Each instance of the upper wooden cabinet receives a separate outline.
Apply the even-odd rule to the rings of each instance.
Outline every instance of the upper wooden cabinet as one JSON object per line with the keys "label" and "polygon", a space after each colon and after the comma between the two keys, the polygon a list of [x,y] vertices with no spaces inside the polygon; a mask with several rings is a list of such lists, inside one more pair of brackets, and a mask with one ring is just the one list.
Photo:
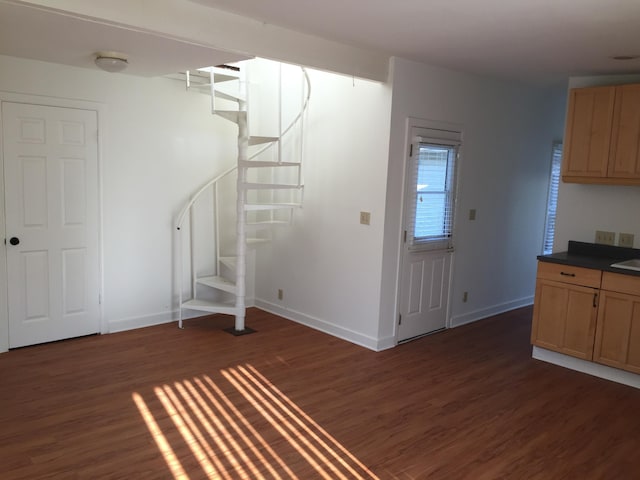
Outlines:
{"label": "upper wooden cabinet", "polygon": [[608,177],[615,178],[625,178],[640,179],[640,153],[639,149],[640,133],[640,84],[616,86],[614,113],[612,131],[611,152],[608,167]]}
{"label": "upper wooden cabinet", "polygon": [[572,89],[569,96],[562,174],[564,182],[640,185],[640,154],[639,150],[640,132],[640,84],[593,87]]}

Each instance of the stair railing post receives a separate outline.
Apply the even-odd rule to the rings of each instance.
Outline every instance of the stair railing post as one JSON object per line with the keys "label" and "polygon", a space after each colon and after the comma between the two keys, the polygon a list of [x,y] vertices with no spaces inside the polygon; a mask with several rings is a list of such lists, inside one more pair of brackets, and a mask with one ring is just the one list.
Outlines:
{"label": "stair railing post", "polygon": [[209,71],[210,77],[210,86],[211,104],[211,108],[212,114],[216,114],[216,105],[215,84],[215,76],[214,69],[210,67]]}
{"label": "stair railing post", "polygon": [[213,198],[214,206],[213,204],[214,220],[214,231],[215,253],[215,275],[221,275],[220,252],[221,252],[220,245],[219,222],[219,199],[218,192],[217,183],[213,183]]}
{"label": "stair railing post", "polygon": [[184,280],[183,275],[183,258],[182,243],[183,243],[181,227],[177,227],[177,254],[178,258],[176,264],[178,271],[178,286],[177,284],[178,292],[178,314],[179,312],[178,324],[179,328],[183,328],[182,308],[183,300],[183,284]]}
{"label": "stair railing post", "polygon": [[189,211],[189,233],[190,255],[190,267],[191,291],[191,295],[193,299],[197,298],[196,273],[195,268],[196,262],[196,258],[194,227],[194,217],[193,206]]}
{"label": "stair railing post", "polygon": [[246,193],[245,184],[247,180],[247,169],[244,165],[248,158],[248,139],[247,110],[245,101],[239,99],[238,128],[238,151],[237,196],[236,241],[236,305],[235,330],[239,332],[245,330],[245,323],[246,307],[245,303],[246,289],[246,214],[245,210],[246,198]]}

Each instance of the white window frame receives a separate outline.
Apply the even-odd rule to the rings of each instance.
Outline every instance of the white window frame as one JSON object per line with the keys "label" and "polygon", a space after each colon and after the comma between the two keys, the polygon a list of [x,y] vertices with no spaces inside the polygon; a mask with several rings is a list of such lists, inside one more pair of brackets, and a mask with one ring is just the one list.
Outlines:
{"label": "white window frame", "polygon": [[[407,229],[405,232],[408,249],[412,251],[427,251],[446,250],[453,251],[454,247],[458,175],[460,155],[462,144],[462,135],[460,131],[415,126],[422,134],[411,137],[411,142],[407,172],[407,188],[411,189],[411,195],[406,195],[406,212],[405,225]],[[417,241],[414,237],[415,217],[414,212],[417,193],[416,189],[418,168],[417,163],[420,144],[448,147],[454,149],[454,155],[452,171],[452,177],[450,192],[451,204],[450,235],[445,238]]]}

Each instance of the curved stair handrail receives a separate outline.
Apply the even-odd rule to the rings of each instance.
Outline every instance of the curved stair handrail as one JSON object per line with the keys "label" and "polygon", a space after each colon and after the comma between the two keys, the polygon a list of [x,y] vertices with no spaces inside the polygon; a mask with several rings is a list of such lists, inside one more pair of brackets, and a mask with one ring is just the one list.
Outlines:
{"label": "curved stair handrail", "polygon": [[184,219],[189,210],[202,194],[211,186],[237,169],[237,166],[233,166],[219,175],[215,177],[202,186],[190,199],[187,203],[183,208],[180,213],[177,220],[176,225],[177,230],[181,229]]}
{"label": "curved stair handrail", "polygon": [[[284,131],[281,132],[279,138],[282,138],[295,126],[307,109],[310,98],[311,92],[311,88],[310,79],[307,70],[303,67],[301,67],[304,76],[306,87],[306,91],[307,95],[299,113],[298,114]],[[249,156],[247,160],[251,160],[266,151],[273,146],[277,142],[273,142],[266,145],[260,149]]]}

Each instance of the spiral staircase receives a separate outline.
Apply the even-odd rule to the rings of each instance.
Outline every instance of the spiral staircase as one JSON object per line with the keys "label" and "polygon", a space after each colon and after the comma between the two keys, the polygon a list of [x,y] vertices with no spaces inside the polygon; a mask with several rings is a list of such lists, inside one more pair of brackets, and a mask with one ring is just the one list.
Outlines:
{"label": "spiral staircase", "polygon": [[[311,93],[309,77],[305,69],[296,67],[298,87],[293,89],[298,94],[297,105],[287,116],[283,113],[283,102],[291,92],[291,85],[283,80],[282,65],[278,64],[276,91],[261,91],[260,81],[251,79],[250,60],[236,65],[225,65],[185,73],[187,89],[206,93],[211,96],[211,113],[237,125],[237,164],[207,182],[191,196],[180,212],[176,222],[178,234],[178,262],[179,327],[184,329],[185,310],[232,315],[235,319],[234,327],[225,330],[235,335],[243,335],[254,331],[245,326],[247,266],[247,250],[270,240],[270,230],[292,223],[294,210],[302,207],[303,193],[302,165],[304,121]],[[266,95],[277,99],[276,134],[272,136],[251,136],[250,131],[250,100]],[[213,200],[205,202],[210,208],[214,245],[206,245],[214,251],[199,256],[196,246],[197,220],[203,216],[194,214],[196,207],[202,204],[203,196]],[[226,181],[227,186],[235,184],[236,195],[235,208],[230,209],[221,192]],[[211,265],[199,265],[199,257],[207,257]],[[235,223],[235,236],[230,234],[231,223]]]}

